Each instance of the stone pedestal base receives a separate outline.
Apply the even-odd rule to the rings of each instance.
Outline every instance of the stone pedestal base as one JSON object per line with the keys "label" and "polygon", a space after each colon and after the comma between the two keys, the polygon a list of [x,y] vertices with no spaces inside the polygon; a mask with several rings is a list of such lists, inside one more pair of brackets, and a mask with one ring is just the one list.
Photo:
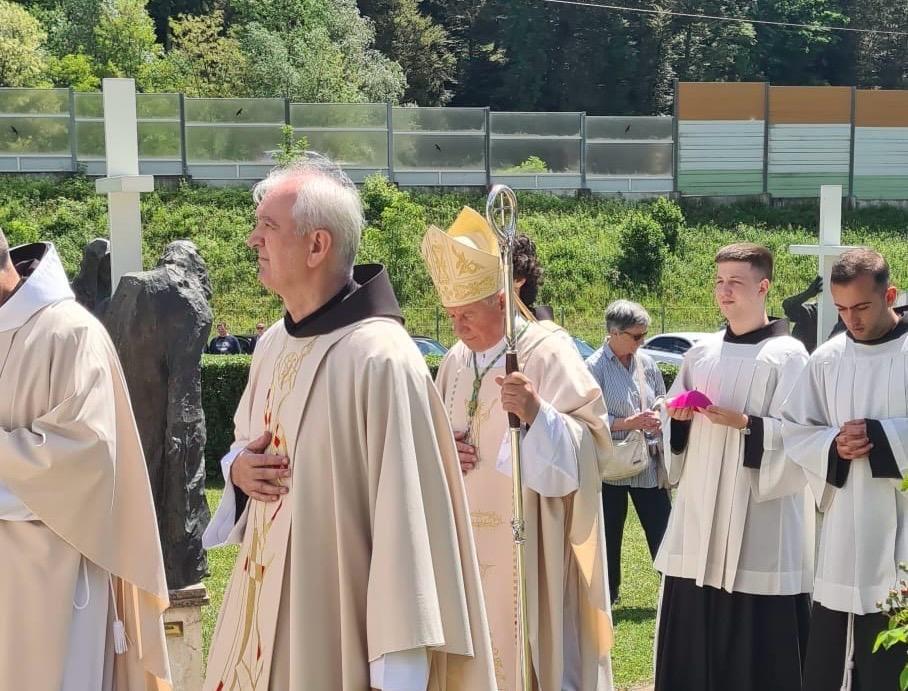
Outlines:
{"label": "stone pedestal base", "polygon": [[202,688],[204,676],[202,624],[201,607],[209,603],[208,591],[202,583],[169,592],[171,606],[164,614],[164,623],[174,691],[197,691]]}

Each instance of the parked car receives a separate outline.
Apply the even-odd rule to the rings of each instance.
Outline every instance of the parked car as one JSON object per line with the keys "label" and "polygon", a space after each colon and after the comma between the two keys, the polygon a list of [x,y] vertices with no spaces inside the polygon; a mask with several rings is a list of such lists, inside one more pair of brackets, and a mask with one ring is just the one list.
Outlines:
{"label": "parked car", "polygon": [[446,354],[448,349],[436,340],[432,338],[423,336],[412,336],[413,340],[424,357],[429,355],[442,357]]}
{"label": "parked car", "polygon": [[595,349],[588,343],[584,340],[578,337],[572,337],[575,344],[583,359],[585,360],[595,352]]}
{"label": "parked car", "polygon": [[656,335],[646,340],[640,352],[647,354],[657,362],[680,366],[683,360],[684,354],[698,341],[711,334],[704,332],[675,332]]}

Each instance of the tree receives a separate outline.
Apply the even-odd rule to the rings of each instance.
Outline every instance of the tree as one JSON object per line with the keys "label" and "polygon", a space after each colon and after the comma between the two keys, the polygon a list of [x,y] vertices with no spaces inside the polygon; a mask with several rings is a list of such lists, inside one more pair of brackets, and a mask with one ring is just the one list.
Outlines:
{"label": "tree", "polygon": [[418,0],[359,0],[359,7],[364,16],[369,17],[375,24],[376,48],[402,66],[408,84],[402,100],[423,106],[444,105],[451,97],[449,87],[455,76],[456,60],[449,47],[446,31],[430,17],[420,12]]}
{"label": "tree", "polygon": [[34,10],[49,31],[48,48],[56,56],[61,57],[65,55],[83,53],[95,58],[96,46],[94,30],[101,12],[102,0],[58,0],[52,4],[43,4]]}
{"label": "tree", "polygon": [[23,87],[40,85],[42,76],[46,68],[46,57],[44,46],[47,36],[39,21],[24,8],[5,0],[0,0],[0,86]]}
{"label": "tree", "polygon": [[242,28],[238,30],[238,38],[249,60],[248,85],[253,96],[278,96],[310,102],[338,101],[343,102],[398,101],[407,84],[400,65],[373,49],[374,32],[371,23],[360,15],[354,0],[237,0],[234,9]]}
{"label": "tree", "polygon": [[[779,27],[768,25],[756,25],[757,42],[755,48],[755,59],[760,68],[760,77],[775,84],[805,85],[829,83],[822,63],[824,55],[843,38],[842,33],[790,27]],[[762,20],[831,26],[845,26],[849,22],[833,0],[771,0],[756,6],[754,18]]]}
{"label": "tree", "polygon": [[211,14],[202,16],[182,15],[170,19],[170,51],[143,73],[142,86],[144,90],[157,90],[180,91],[192,97],[240,97],[246,95],[247,60],[240,43],[235,37],[224,33],[224,15],[222,10],[214,10]]}
{"label": "tree", "polygon": [[101,11],[93,31],[95,40],[95,59],[105,76],[124,77],[134,77],[138,75],[141,67],[155,59],[161,53],[161,47],[157,44],[153,22],[145,9],[145,0],[105,0],[101,6]]}
{"label": "tree", "polygon": [[[853,59],[857,84],[864,87],[876,87],[888,89],[908,88],[908,39],[903,35],[861,34],[855,38]],[[894,31],[908,31],[908,0],[868,0],[865,2],[855,3],[852,18],[854,26],[862,28],[878,28]]]}
{"label": "tree", "polygon": [[95,74],[92,59],[83,53],[67,54],[60,58],[52,57],[48,60],[46,75],[53,85],[59,87],[72,87],[78,91],[93,91],[98,89],[101,83],[100,78]]}

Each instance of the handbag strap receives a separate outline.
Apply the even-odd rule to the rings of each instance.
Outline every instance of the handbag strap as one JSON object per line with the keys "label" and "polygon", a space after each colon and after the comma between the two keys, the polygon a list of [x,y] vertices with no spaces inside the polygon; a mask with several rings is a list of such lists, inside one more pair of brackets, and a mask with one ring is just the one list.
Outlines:
{"label": "handbag strap", "polygon": [[646,388],[645,383],[642,359],[635,353],[634,358],[636,372],[636,376],[641,413],[645,411],[644,401]]}

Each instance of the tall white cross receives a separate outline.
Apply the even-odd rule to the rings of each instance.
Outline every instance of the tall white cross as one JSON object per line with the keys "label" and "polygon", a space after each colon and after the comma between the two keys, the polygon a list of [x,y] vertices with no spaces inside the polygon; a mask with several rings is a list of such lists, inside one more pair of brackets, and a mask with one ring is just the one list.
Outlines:
{"label": "tall white cross", "polygon": [[818,274],[823,278],[823,291],[818,300],[817,346],[825,342],[837,321],[837,311],[833,302],[830,287],[831,268],[840,255],[853,247],[841,245],[841,229],[842,185],[825,185],[820,187],[820,220],[818,245],[793,245],[788,248],[793,254],[818,256],[819,264]]}
{"label": "tall white cross", "polygon": [[142,271],[142,244],[140,206],[140,193],[154,191],[154,177],[150,175],[139,175],[135,82],[131,79],[108,79],[103,80],[103,98],[107,177],[96,180],[96,192],[108,195],[109,232],[111,249],[111,287],[114,292],[121,277],[126,273]]}

